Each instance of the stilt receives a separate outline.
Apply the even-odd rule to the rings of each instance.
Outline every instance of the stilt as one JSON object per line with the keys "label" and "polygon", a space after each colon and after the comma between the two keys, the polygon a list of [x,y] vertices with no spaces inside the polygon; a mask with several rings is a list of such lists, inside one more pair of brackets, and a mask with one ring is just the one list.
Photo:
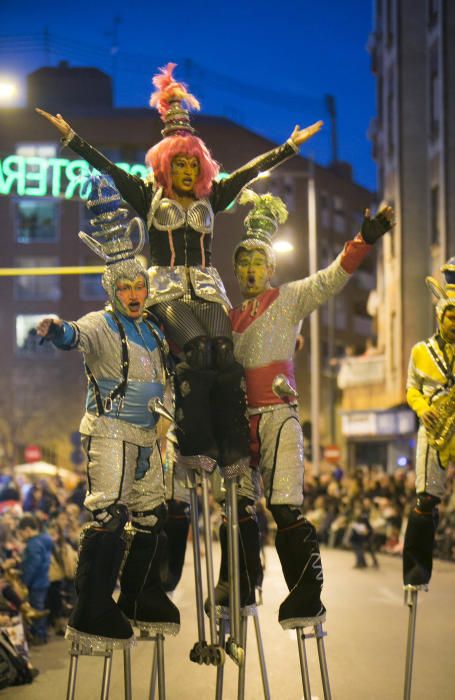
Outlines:
{"label": "stilt", "polygon": [[428,591],[428,585],[404,585],[404,602],[409,608],[408,632],[407,639],[406,656],[405,677],[403,700],[410,700],[411,696],[411,691],[413,664],[414,650],[415,634],[417,611],[418,595],[419,590]]}
{"label": "stilt", "polygon": [[150,625],[146,628],[140,628],[140,633],[138,641],[152,642],[154,643],[151,672],[150,683],[149,700],[155,700],[156,685],[158,680],[158,696],[159,700],[166,700],[165,673],[165,667],[164,644],[165,638],[163,632],[154,631]]}
{"label": "stilt", "polygon": [[[264,652],[261,633],[258,613],[256,605],[246,606],[240,610],[240,629],[239,640],[243,653],[243,663],[239,665],[238,686],[237,700],[244,700],[245,694],[246,670],[247,630],[249,617],[253,618],[255,627],[257,647],[262,681],[264,700],[270,700],[270,691]],[[230,608],[218,606],[217,611],[219,623],[219,644],[223,644],[227,632],[230,619]],[[221,700],[223,692],[224,668],[220,666],[217,670],[216,700]]]}
{"label": "stilt", "polygon": [[[179,456],[179,461],[182,467],[187,468],[188,486],[190,494],[190,513],[192,533],[195,585],[198,639],[190,651],[190,660],[196,663],[217,666],[225,662],[225,650],[219,646],[216,629],[212,542],[209,507],[208,488],[208,477],[213,471],[216,465],[214,461],[204,456],[184,457]],[[202,486],[204,538],[206,551],[206,568],[209,608],[210,642],[206,641],[202,576],[197,489],[199,482]]]}
{"label": "stilt", "polygon": [[[101,693],[101,700],[108,700],[109,696],[113,652],[115,648],[123,648],[124,664],[124,684],[125,700],[132,700],[131,666],[130,647],[129,643],[125,644],[119,643],[118,640],[100,639],[95,641],[81,635],[79,640],[72,639],[71,647],[69,652],[70,656],[70,664],[66,700],[74,700],[75,695],[79,656],[98,656],[104,658]],[[72,630],[69,634],[75,636]]]}
{"label": "stilt", "polygon": [[314,632],[305,633],[306,627],[296,627],[297,638],[303,689],[304,693],[304,700],[311,700],[311,690],[305,642],[306,639],[315,638],[317,643],[317,647],[323,690],[324,700],[331,700],[332,698],[329,680],[324,641],[324,637],[326,633],[323,629],[322,622],[312,626]]}

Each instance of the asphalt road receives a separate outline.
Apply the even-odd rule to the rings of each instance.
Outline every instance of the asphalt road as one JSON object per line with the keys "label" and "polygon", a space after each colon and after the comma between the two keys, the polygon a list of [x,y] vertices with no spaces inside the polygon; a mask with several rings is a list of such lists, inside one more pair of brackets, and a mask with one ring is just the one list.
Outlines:
{"label": "asphalt road", "polygon": [[[408,609],[404,604],[401,583],[401,560],[381,555],[379,569],[353,570],[353,555],[347,552],[322,549],[325,574],[324,599],[328,611],[326,649],[333,700],[400,700],[403,696],[403,688]],[[455,663],[453,653],[455,642],[455,565],[436,561],[429,593],[419,593],[412,700],[455,700]],[[286,592],[275,550],[267,549],[267,568],[264,586],[264,604],[259,610],[272,699],[277,700],[300,700],[303,696],[296,639],[294,632],[283,632],[277,621],[278,607]],[[196,627],[191,559],[187,556],[183,579],[174,599],[181,611],[182,623],[180,635],[166,640],[166,676],[167,700],[204,700],[215,697],[215,668],[190,663],[188,653],[196,639]],[[32,661],[42,672],[32,685],[0,690],[0,700],[59,700],[66,697],[69,644],[60,638],[32,651]],[[94,700],[100,697],[102,660],[94,658],[82,658],[79,663],[76,700]],[[139,643],[133,650],[133,700],[145,700],[148,696],[152,649],[149,643]],[[247,649],[246,700],[260,700],[263,696],[253,626],[251,621]],[[315,641],[307,640],[307,647],[313,700],[323,698]],[[114,656],[110,700],[123,699],[122,656],[118,651]],[[237,668],[229,658],[225,666],[224,700],[235,700],[237,696]]]}

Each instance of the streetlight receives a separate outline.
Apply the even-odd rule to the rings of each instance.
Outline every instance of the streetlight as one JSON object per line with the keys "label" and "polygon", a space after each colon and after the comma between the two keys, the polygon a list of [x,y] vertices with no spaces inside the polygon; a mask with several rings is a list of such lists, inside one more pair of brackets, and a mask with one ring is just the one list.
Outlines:
{"label": "streetlight", "polygon": [[278,253],[288,253],[293,251],[294,247],[292,243],[286,240],[282,239],[273,242],[273,249]]}
{"label": "streetlight", "polygon": [[5,77],[0,77],[0,104],[4,103],[7,104],[11,102],[16,96],[18,92],[17,84],[11,80]]}

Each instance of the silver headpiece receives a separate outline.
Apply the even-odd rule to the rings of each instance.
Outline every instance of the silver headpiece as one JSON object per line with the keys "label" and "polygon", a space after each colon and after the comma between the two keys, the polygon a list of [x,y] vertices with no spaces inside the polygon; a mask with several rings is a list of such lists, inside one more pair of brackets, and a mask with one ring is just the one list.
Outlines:
{"label": "silver headpiece", "polygon": [[[144,267],[135,257],[142,250],[146,237],[144,222],[138,216],[127,222],[128,211],[121,207],[122,199],[112,179],[106,175],[95,175],[90,178],[91,191],[85,205],[94,216],[90,220],[90,224],[94,229],[91,234],[80,231],[78,235],[87,246],[106,262],[106,268],[102,277],[102,284],[111,303],[115,304],[116,281],[122,277],[133,281],[139,275],[143,275],[148,291],[149,286],[148,275]],[[138,233],[138,242],[134,245],[132,238],[134,232]]]}

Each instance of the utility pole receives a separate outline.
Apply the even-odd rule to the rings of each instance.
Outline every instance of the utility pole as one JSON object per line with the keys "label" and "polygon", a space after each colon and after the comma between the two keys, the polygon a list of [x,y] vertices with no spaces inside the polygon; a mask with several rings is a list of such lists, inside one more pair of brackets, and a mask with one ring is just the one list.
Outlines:
{"label": "utility pole", "polygon": [[327,94],[325,97],[325,105],[330,118],[331,138],[331,163],[332,165],[337,163],[339,159],[338,156],[338,144],[337,123],[337,119],[336,104],[335,99],[333,95]]}
{"label": "utility pole", "polygon": [[[315,310],[310,314],[310,357],[311,379],[311,412],[312,434],[312,453],[313,475],[318,476],[320,472],[320,344],[319,311]],[[308,227],[309,249],[309,271],[310,275],[314,274],[318,268],[317,241],[317,223],[316,190],[314,174],[314,165],[311,161],[308,182]]]}

